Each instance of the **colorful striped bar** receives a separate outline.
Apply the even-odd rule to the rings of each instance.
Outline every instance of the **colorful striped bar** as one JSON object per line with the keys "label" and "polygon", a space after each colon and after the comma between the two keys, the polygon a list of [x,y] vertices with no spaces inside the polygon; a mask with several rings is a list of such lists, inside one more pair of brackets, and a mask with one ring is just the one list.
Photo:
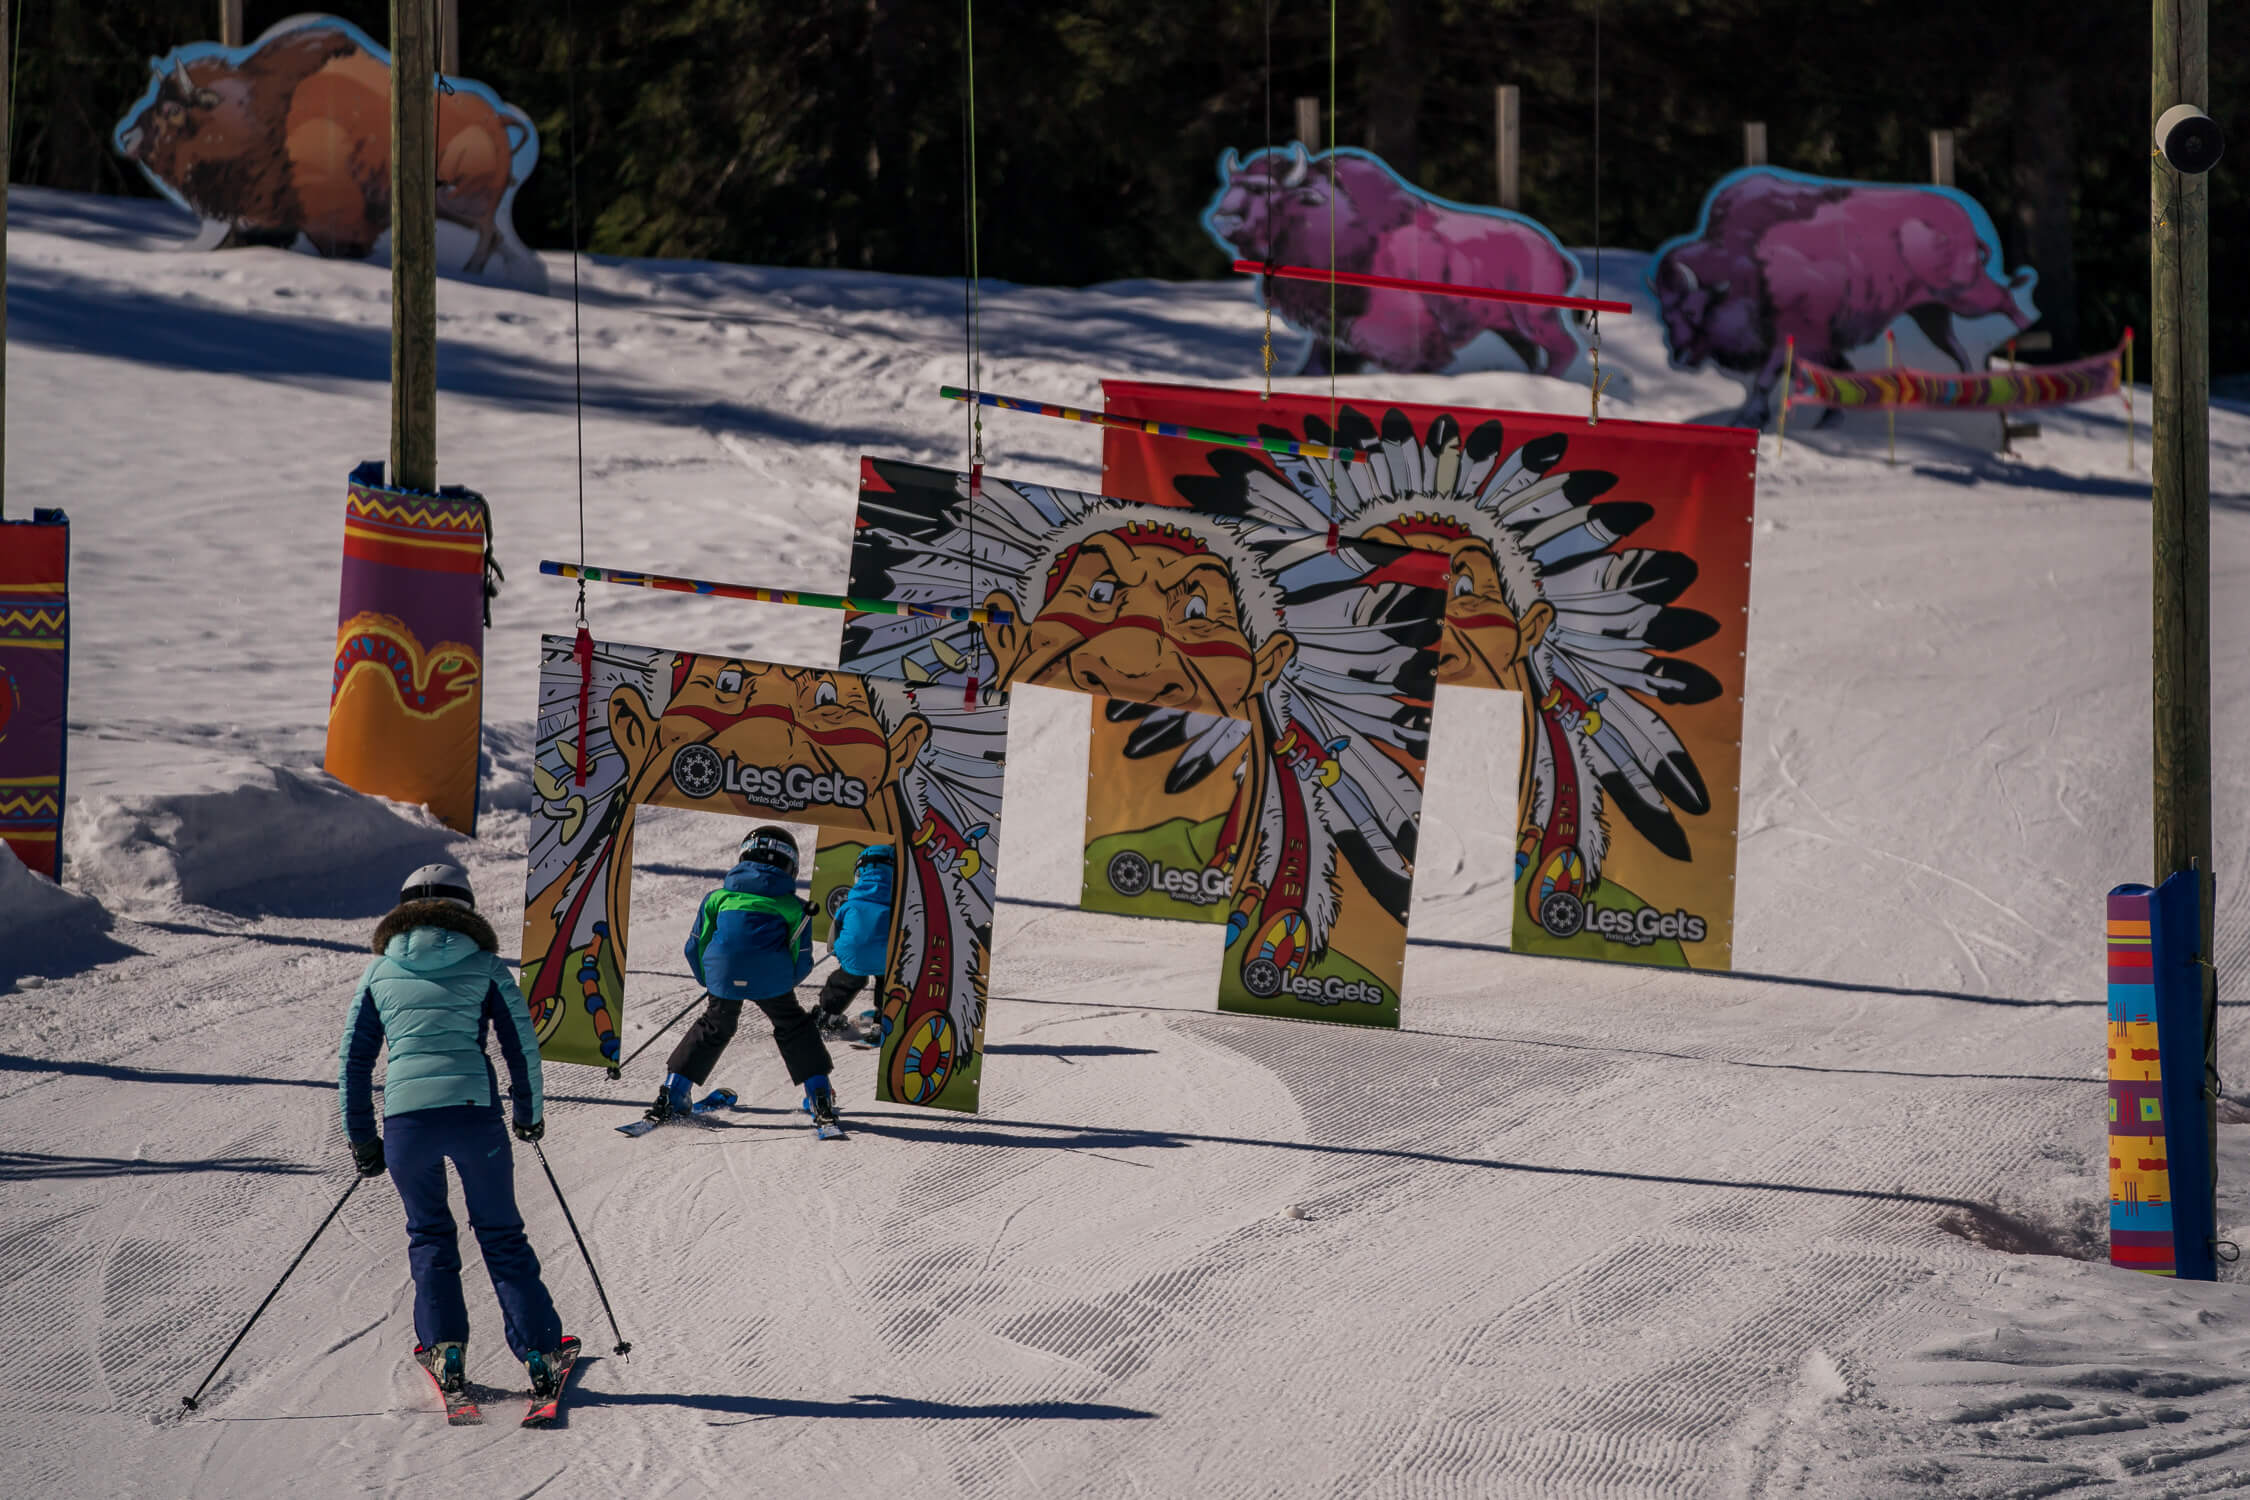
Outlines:
{"label": "colorful striped bar", "polygon": [[772,589],[666,575],[586,566],[544,559],[540,564],[541,574],[657,590],[806,607],[845,610],[867,614],[915,616],[956,622],[1014,624],[1016,615],[1012,611],[982,607],[927,606],[887,600],[793,590]]}
{"label": "colorful striped bar", "polygon": [[2111,1264],[2166,1277],[2177,1275],[2171,1182],[2167,1156],[2155,990],[2152,972],[2151,911],[2154,893],[2148,887],[2126,886],[2107,896],[2108,1116]]}
{"label": "colorful striped bar", "polygon": [[1236,260],[1230,268],[1236,272],[1373,289],[1395,290],[1440,296],[1627,315],[1634,311],[1630,303],[1624,302],[1518,291],[1298,266],[1270,265],[1255,261]]}
{"label": "colorful striped bar", "polygon": [[942,397],[1008,410],[1146,434],[1256,450],[1280,455],[1363,464],[1371,459],[1372,451],[1346,450],[1327,445],[1265,436],[1248,436],[1169,422],[1127,418],[1082,408],[948,386],[940,387]]}

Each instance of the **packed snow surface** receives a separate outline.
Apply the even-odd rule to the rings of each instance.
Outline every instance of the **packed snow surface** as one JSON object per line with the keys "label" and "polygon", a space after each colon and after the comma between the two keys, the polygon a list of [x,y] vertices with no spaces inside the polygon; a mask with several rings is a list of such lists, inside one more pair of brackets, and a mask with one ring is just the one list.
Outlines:
{"label": "packed snow surface", "polygon": [[[1994,420],[1902,419],[1892,466],[1880,417],[1763,442],[1744,747],[1737,974],[1705,975],[1511,957],[1505,950],[1514,710],[1444,697],[1402,1031],[1394,1035],[1215,1014],[1209,994],[1217,931],[1076,913],[1085,703],[1027,691],[1017,707],[984,1113],[974,1118],[873,1104],[870,1054],[841,1055],[849,1144],[816,1145],[758,1028],[747,1026],[720,1070],[747,1108],[633,1142],[613,1134],[655,1088],[660,1047],[617,1082],[556,1065],[546,1149],[635,1351],[620,1360],[553,1193],[525,1147],[517,1182],[530,1233],[588,1359],[559,1431],[517,1432],[512,1368],[471,1246],[471,1364],[491,1425],[449,1430],[415,1368],[401,1213],[387,1183],[357,1193],[190,1417],[179,1406],[349,1180],[332,1085],[343,1005],[398,875],[442,850],[465,863],[506,947],[517,931],[537,637],[570,626],[574,592],[535,563],[578,554],[571,264],[551,254],[549,298],[449,282],[440,289],[441,477],[488,493],[507,569],[486,659],[487,817],[475,841],[321,775],[345,474],[387,448],[388,273],[272,251],[187,253],[191,227],[160,206],[18,190],[9,231],[9,504],[65,506],[75,525],[71,816],[64,890],[0,860],[0,1330],[0,1493],[23,1495],[469,1494],[1874,1496],[2211,1494],[2250,1486],[2250,1285],[2175,1285],[2104,1265],[2102,892],[2149,871],[2149,509],[2114,403],[2042,416],[2043,435],[1998,455]],[[585,557],[598,564],[830,590],[842,584],[859,454],[963,461],[961,286],[934,280],[700,264],[587,260],[581,264]],[[1246,283],[988,289],[982,325],[988,388],[1095,405],[1102,375],[1250,382],[1261,320]],[[2212,625],[2221,994],[2249,958],[2250,411],[2223,406],[2213,418]],[[693,998],[674,943],[737,833],[720,821],[657,813],[640,838],[629,1048]],[[835,616],[595,587],[587,604],[603,638],[832,662]],[[1671,371],[1648,315],[1604,324],[1611,414],[1688,421],[1734,406],[1727,378]],[[1094,485],[1094,429],[987,412],[983,435],[995,472]],[[1494,374],[1342,380],[1343,394],[1580,411],[1585,384]],[[2221,1233],[2250,1239],[2250,1138],[2224,1125]],[[1640,296],[1635,257],[1610,253],[1611,291]]]}

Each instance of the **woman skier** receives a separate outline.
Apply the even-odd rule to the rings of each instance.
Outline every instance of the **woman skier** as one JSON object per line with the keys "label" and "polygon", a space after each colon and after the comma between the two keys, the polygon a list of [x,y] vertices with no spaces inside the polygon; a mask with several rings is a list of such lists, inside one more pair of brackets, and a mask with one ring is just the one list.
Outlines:
{"label": "woman skier", "polygon": [[[485,1041],[496,1034],[508,1072],[515,1135],[528,1142],[543,1137],[543,1081],[536,1037],[520,989],[497,953],[496,935],[476,910],[467,874],[454,864],[422,866],[406,879],[396,908],[380,921],[371,940],[376,955],[356,985],[339,1049],[342,1121],[360,1174],[370,1178],[388,1171],[404,1203],[415,1297],[416,1356],[450,1398],[462,1390],[468,1332],[456,1226],[449,1209],[444,1162],[451,1158],[460,1177],[467,1211],[501,1307],[506,1343],[528,1370],[535,1394],[552,1395],[567,1367],[566,1338],[524,1229],[513,1191],[512,1156]],[[379,1134],[372,1106],[372,1068],[387,1047],[383,1130]]]}

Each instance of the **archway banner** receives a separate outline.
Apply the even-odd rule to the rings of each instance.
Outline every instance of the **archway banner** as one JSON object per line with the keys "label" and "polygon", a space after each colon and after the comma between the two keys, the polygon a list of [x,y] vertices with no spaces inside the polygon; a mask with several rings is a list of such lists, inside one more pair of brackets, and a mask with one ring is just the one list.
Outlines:
{"label": "archway banner", "polygon": [[[1105,431],[1103,489],[1116,495],[1252,522],[1334,529],[1341,544],[1405,546],[1443,560],[1448,594],[1437,682],[1517,692],[1523,700],[1525,753],[1518,788],[1518,850],[1507,924],[1515,950],[1703,969],[1730,967],[1756,437],[1750,430],[1568,417],[1378,400],[1105,381],[1106,408],[1115,415],[1327,442],[1370,454],[1370,463],[1330,466],[1117,429]],[[1231,872],[1228,850],[1193,837],[1208,817],[1209,788],[1174,774],[1186,759],[1232,752],[1226,726],[1191,716],[1169,726],[1129,705],[1097,705],[1089,771],[1088,858],[1082,903],[1091,909],[1209,920],[1203,889]],[[1165,871],[1153,890],[1139,873]]]}
{"label": "archway banner", "polygon": [[390,490],[383,484],[383,465],[371,461],[354,471],[347,491],[338,625],[324,765],[331,774],[357,790],[425,806],[451,829],[474,834],[478,810],[482,655],[491,515],[483,496],[455,486],[435,495]]}
{"label": "archway banner", "polygon": [[[851,593],[912,603],[987,605],[1000,613],[988,624],[865,614],[846,623],[839,659],[848,667],[915,682],[953,699],[1023,683],[1073,690],[1138,713],[1141,728],[1167,749],[1167,775],[1194,793],[1197,844],[1222,850],[1205,880],[1227,934],[1217,995],[1220,1009],[1375,1026],[1395,1026],[1443,596],[1444,563],[1428,552],[1379,538],[1339,540],[1327,529],[1276,516],[1205,514],[882,459],[865,459],[851,566]],[[1176,736],[1198,716],[1216,728],[1190,744]]]}
{"label": "archway banner", "polygon": [[883,1026],[879,1097],[971,1112],[977,1105],[1006,744],[1007,698],[997,692],[965,705],[962,694],[844,671],[595,641],[590,668],[582,667],[569,636],[543,638],[521,982],[545,1058],[608,1067],[620,1063],[630,919],[630,865],[635,810],[650,805],[817,826],[865,842],[894,842],[903,856],[887,971],[878,990]]}
{"label": "archway banner", "polygon": [[61,876],[61,832],[65,793],[68,666],[68,518],[60,509],[37,509],[28,520],[0,520],[0,837],[26,867],[59,882]]}

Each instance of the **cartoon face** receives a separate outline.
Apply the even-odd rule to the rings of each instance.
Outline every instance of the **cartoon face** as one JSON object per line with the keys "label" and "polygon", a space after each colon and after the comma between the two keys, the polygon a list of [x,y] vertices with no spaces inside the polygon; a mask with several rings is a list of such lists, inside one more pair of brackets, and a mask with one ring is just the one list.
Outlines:
{"label": "cartoon face", "polygon": [[1439,683],[1521,691],[1525,688],[1524,662],[1553,620],[1553,608],[1543,600],[1533,603],[1519,622],[1505,597],[1500,566],[1490,546],[1459,523],[1436,517],[1411,517],[1366,531],[1365,539],[1449,555],[1446,627],[1440,647]]}
{"label": "cartoon face", "polygon": [[623,685],[612,694],[608,709],[614,741],[631,762],[630,799],[688,806],[709,802],[725,808],[745,803],[783,814],[811,808],[824,825],[860,827],[896,835],[894,798],[882,795],[913,762],[930,735],[927,720],[911,714],[887,734],[877,719],[864,681],[855,674],[760,663],[716,656],[684,655],[672,658],[672,693],[659,717],[636,689]]}
{"label": "cartoon face", "polygon": [[1254,646],[1236,585],[1225,561],[1193,533],[1153,523],[1137,523],[1090,536],[1062,551],[1043,583],[1046,598],[1026,621],[1015,599],[1002,592],[988,596],[986,604],[1018,614],[1018,623],[982,627],[1004,682],[1064,687],[1094,695],[1220,716],[1246,717],[1251,699],[1275,681],[1295,652],[1295,641],[1267,620],[1264,644]]}

